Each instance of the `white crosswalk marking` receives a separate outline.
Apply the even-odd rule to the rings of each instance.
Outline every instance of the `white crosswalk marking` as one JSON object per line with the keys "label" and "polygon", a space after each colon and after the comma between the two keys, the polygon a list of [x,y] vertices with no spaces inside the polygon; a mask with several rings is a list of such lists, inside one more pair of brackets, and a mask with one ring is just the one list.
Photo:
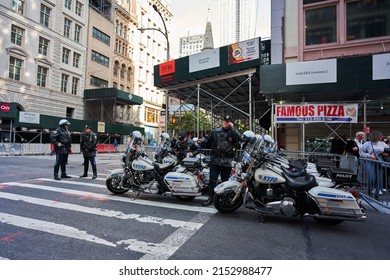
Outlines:
{"label": "white crosswalk marking", "polygon": [[[35,184],[15,182],[11,182],[7,183],[4,183],[1,185],[16,186],[44,190],[63,193],[67,193],[82,196],[86,196],[103,199],[118,201],[135,204],[144,205],[174,209],[198,212],[209,213],[214,214],[218,211],[214,208],[191,206],[178,204],[174,204],[162,202],[141,200],[140,199],[132,200],[128,197],[100,194],[82,191],[63,188],[54,187],[46,186]],[[37,181],[43,180],[43,178],[37,179]]]}
{"label": "white crosswalk marking", "polygon": [[48,200],[30,197],[26,196],[0,192],[0,198],[7,199],[15,201],[21,201],[33,204],[49,207],[68,210],[75,211],[108,217],[112,217],[120,219],[136,220],[136,221],[144,223],[149,223],[163,225],[169,225],[176,228],[180,228],[181,227],[191,229],[196,229],[201,228],[202,224],[175,220],[171,219],[167,219],[159,218],[151,216],[143,216],[135,214],[126,214],[122,212],[99,208],[95,208],[82,206],[74,204],[60,202],[58,201]]}
{"label": "white crosswalk marking", "polygon": [[[140,259],[147,260],[167,260],[201,228],[211,218],[210,214],[215,214],[217,209],[198,206],[184,205],[178,201],[177,205],[173,203],[139,199],[133,200],[129,195],[115,195],[108,192],[102,180],[64,180],[58,181],[48,178],[39,178],[32,181],[20,182],[9,182],[0,184],[0,224],[6,224],[39,232],[43,232],[59,236],[111,247],[117,252],[125,250],[144,254]],[[174,209],[172,213],[164,211],[169,215],[182,217],[182,220],[123,212],[109,209],[115,201],[119,202],[159,208]],[[94,232],[101,232],[106,227],[120,228],[120,220],[128,220],[127,225],[132,225],[133,221],[147,225],[151,233],[145,232],[139,233],[136,225],[135,234],[129,239],[127,230],[116,231],[109,241]],[[89,226],[81,228],[74,227],[72,220],[79,213],[81,213],[117,219],[102,224],[99,230]],[[57,209],[68,212],[60,222],[45,221],[41,216],[35,217],[36,211],[30,211],[31,205],[42,206],[43,213],[50,213],[50,209]],[[23,213],[29,213],[28,218],[21,214],[14,214],[8,211],[1,211],[3,205],[9,205],[10,200],[15,209],[23,209]],[[31,190],[39,190],[39,196],[51,191],[50,197],[56,196],[55,200],[21,194],[25,192],[31,193]],[[92,200],[85,203],[81,200],[76,203],[70,203],[60,201],[68,195]],[[143,212],[149,208],[128,208],[126,204],[116,204],[123,209],[132,209],[128,211],[135,211],[139,210]],[[0,260],[8,259],[7,255],[1,254]],[[74,186],[82,186],[84,190],[79,190]],[[181,215],[176,215],[177,211],[184,211]],[[105,207],[93,207],[97,204]],[[70,221],[72,225],[67,225],[66,221]],[[193,217],[188,221],[185,217]],[[152,212],[160,211],[155,208]],[[153,238],[160,241],[153,242]]]}
{"label": "white crosswalk marking", "polygon": [[61,224],[23,217],[0,212],[0,222],[16,226],[25,228],[49,233],[66,237],[73,238],[105,245],[113,247],[117,245],[113,243],[92,235],[80,230],[73,227],[68,226]]}

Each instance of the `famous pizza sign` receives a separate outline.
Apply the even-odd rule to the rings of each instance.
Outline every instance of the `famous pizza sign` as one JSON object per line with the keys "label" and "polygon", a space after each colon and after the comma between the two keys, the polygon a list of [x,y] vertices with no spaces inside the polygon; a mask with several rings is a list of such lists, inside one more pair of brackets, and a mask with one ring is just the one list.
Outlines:
{"label": "famous pizza sign", "polygon": [[287,104],[281,105],[275,105],[274,118],[275,123],[299,123],[322,122],[345,123],[357,123],[358,113],[358,104],[301,104],[297,105]]}

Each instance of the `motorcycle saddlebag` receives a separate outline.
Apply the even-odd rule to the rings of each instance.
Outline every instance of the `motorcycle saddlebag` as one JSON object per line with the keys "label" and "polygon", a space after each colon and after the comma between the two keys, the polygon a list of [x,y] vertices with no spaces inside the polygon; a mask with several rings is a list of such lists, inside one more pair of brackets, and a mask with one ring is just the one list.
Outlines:
{"label": "motorcycle saddlebag", "polygon": [[328,177],[333,181],[337,183],[353,183],[357,181],[357,176],[352,170],[348,169],[340,168],[330,167],[327,173]]}
{"label": "motorcycle saddlebag", "polygon": [[197,168],[201,167],[201,158],[193,157],[187,157],[183,159],[181,165],[186,168],[189,169],[193,168]]}
{"label": "motorcycle saddlebag", "polygon": [[326,175],[330,167],[336,168],[336,167],[335,163],[331,160],[327,159],[318,159],[316,163],[316,168],[318,172],[322,175]]}

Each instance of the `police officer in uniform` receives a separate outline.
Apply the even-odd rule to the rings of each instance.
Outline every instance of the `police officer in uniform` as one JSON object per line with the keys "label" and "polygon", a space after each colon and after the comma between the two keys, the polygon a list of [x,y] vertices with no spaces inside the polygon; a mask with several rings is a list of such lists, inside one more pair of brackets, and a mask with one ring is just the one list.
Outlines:
{"label": "police officer in uniform", "polygon": [[181,131],[178,136],[174,147],[173,150],[178,160],[178,161],[182,161],[185,157],[194,157],[200,153],[201,152],[201,148],[196,142],[191,139],[189,139],[186,131]]}
{"label": "police officer in uniform", "polygon": [[[70,124],[69,120],[63,119],[59,121],[59,126],[56,130],[52,131],[50,135],[50,139],[54,147],[56,154],[56,160],[54,168],[54,180],[60,180],[63,178],[72,178],[66,174],[66,167],[68,160],[68,155],[71,151],[71,135],[68,129]],[[59,169],[61,166],[61,178],[58,175]]]}
{"label": "police officer in uniform", "polygon": [[213,130],[207,135],[203,139],[199,140],[201,147],[211,149],[210,173],[209,188],[209,197],[207,201],[203,203],[203,206],[208,206],[213,202],[214,192],[219,176],[221,176],[222,182],[227,181],[230,176],[232,168],[232,161],[235,155],[234,149],[238,146],[242,136],[234,127],[232,120],[230,116],[224,116],[222,127]]}
{"label": "police officer in uniform", "polygon": [[92,129],[90,125],[86,125],[84,133],[83,133],[81,138],[80,149],[83,154],[84,160],[84,172],[80,177],[80,178],[89,176],[88,175],[89,163],[90,162],[92,167],[93,173],[92,179],[96,179],[97,177],[96,154],[96,150],[97,138],[96,134],[92,131]]}

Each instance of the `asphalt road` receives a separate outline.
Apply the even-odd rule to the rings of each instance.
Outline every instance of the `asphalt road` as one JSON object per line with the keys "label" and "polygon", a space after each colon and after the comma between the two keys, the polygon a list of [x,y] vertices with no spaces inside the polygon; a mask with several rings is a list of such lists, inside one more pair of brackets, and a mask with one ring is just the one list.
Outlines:
{"label": "asphalt road", "polygon": [[113,195],[105,187],[105,175],[108,171],[119,167],[119,155],[99,154],[97,158],[99,177],[95,180],[77,177],[83,172],[81,155],[71,155],[69,159],[68,172],[73,178],[54,182],[52,171],[55,158],[48,156],[0,157],[0,259],[21,260],[165,260],[356,260],[390,260],[390,243],[388,243],[390,215],[375,211],[371,208],[367,208],[367,221],[362,223],[346,222],[336,226],[323,226],[311,219],[302,220],[278,217],[266,217],[262,223],[258,213],[245,209],[240,209],[232,214],[220,214],[211,206],[202,208],[201,203],[207,198],[201,197],[189,202],[180,201],[173,197],[142,194],[134,200],[135,194]]}

